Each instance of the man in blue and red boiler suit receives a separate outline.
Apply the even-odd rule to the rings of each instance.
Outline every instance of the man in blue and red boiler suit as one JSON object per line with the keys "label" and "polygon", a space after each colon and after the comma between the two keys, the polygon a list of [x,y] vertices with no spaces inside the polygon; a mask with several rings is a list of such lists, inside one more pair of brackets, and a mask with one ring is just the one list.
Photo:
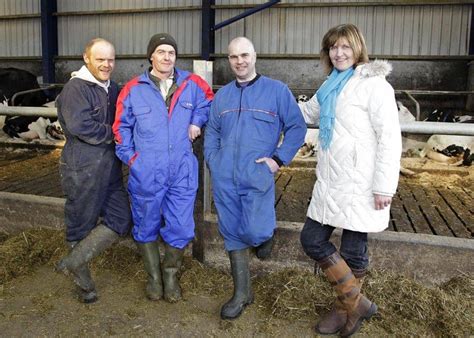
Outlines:
{"label": "man in blue and red boiler suit", "polygon": [[[178,50],[176,40],[166,32],[151,36],[147,50],[147,58],[151,64],[150,68],[141,75],[128,82],[119,96],[115,122],[113,128],[116,141],[116,154],[130,169],[128,188],[131,197],[132,213],[134,225],[132,233],[143,259],[148,278],[146,289],[146,296],[153,301],[163,298],[171,303],[181,299],[181,291],[176,274],[182,263],[184,247],[194,238],[195,223],[193,218],[194,204],[198,187],[198,161],[193,152],[192,143],[201,133],[201,129],[208,119],[210,105],[214,95],[207,83],[198,76],[175,67]],[[165,244],[165,255],[161,265],[158,242],[160,236]]]}

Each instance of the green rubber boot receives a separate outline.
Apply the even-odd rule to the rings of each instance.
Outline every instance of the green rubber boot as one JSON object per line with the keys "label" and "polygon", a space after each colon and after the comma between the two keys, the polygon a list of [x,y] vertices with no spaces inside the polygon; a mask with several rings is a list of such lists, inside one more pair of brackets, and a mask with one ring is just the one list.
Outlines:
{"label": "green rubber boot", "polygon": [[165,256],[164,256],[162,273],[164,289],[164,299],[169,302],[172,303],[179,301],[182,297],[181,290],[177,276],[177,272],[178,272],[182,264],[184,249],[175,248],[165,243]]}
{"label": "green rubber boot", "polygon": [[[72,274],[67,270],[62,259],[58,264],[56,268],[59,271],[67,275],[71,275],[75,284],[77,285],[78,289],[79,300],[84,303],[92,303],[98,301],[97,293],[95,288],[95,284],[91,276],[88,264],[85,264],[77,269],[75,274]],[[71,252],[78,242],[76,240],[71,242],[66,242]]]}
{"label": "green rubber boot", "polygon": [[90,303],[97,300],[97,295],[93,296],[92,292],[95,293],[95,286],[90,274],[88,267],[88,264],[91,260],[113,244],[118,238],[118,234],[104,225],[100,224],[90,232],[88,236],[75,244],[71,245],[72,249],[69,254],[65,257],[57,264],[56,269],[67,275],[72,275],[75,282],[83,292],[81,297],[83,301]]}
{"label": "green rubber boot", "polygon": [[143,259],[145,271],[147,272],[148,276],[148,281],[146,287],[146,294],[148,299],[153,300],[158,300],[163,298],[163,287],[160,264],[160,260],[159,247],[157,242],[151,242],[147,243],[137,243],[137,246],[141,255]]}
{"label": "green rubber boot", "polygon": [[251,288],[251,284],[249,266],[249,249],[230,251],[229,256],[231,265],[231,269],[234,286],[234,290],[233,297],[221,307],[221,319],[234,319],[240,316],[245,307],[253,302],[254,297]]}

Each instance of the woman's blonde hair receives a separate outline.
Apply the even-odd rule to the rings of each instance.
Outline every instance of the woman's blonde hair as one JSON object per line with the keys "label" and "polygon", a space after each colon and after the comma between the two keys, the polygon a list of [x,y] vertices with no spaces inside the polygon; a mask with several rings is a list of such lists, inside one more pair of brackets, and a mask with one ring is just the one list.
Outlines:
{"label": "woman's blonde hair", "polygon": [[341,38],[346,38],[354,54],[355,66],[366,63],[369,61],[367,49],[364,37],[358,28],[352,24],[342,24],[330,29],[324,36],[322,42],[322,48],[320,54],[321,63],[327,72],[329,73],[333,70],[333,65],[330,59],[329,54],[330,47],[331,47]]}

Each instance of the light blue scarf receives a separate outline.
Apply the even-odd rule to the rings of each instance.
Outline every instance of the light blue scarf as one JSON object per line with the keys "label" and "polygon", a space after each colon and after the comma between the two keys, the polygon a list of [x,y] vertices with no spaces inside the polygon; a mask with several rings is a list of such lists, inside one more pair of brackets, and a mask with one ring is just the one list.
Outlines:
{"label": "light blue scarf", "polygon": [[326,81],[322,85],[316,93],[320,108],[319,138],[323,150],[327,150],[331,142],[333,134],[335,115],[336,99],[349,79],[350,79],[354,72],[354,68],[352,66],[346,70],[341,72],[334,68]]}

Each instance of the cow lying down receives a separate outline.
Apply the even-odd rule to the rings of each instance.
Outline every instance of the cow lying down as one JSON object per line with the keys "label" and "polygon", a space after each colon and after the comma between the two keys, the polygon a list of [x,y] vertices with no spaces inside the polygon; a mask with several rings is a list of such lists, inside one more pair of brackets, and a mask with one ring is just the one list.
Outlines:
{"label": "cow lying down", "polygon": [[61,140],[65,139],[62,129],[58,121],[51,123],[49,119],[39,117],[36,121],[29,124],[28,127],[28,131],[18,133],[18,137],[26,141],[31,141],[37,139]]}
{"label": "cow lying down", "polygon": [[474,158],[474,154],[471,153],[471,149],[474,149],[474,137],[470,136],[446,135],[432,135],[428,140],[420,155],[441,163],[452,165],[459,165],[470,166]]}
{"label": "cow lying down", "polygon": [[[41,88],[35,75],[25,70],[16,68],[0,68],[0,104],[8,106],[21,106],[34,107],[47,106],[54,107],[54,102],[47,103],[49,99]],[[30,141],[34,139],[65,139],[58,122],[53,124],[49,119],[39,118],[35,116],[13,116],[4,118],[1,122],[3,131],[12,138],[22,138],[23,140]]]}
{"label": "cow lying down", "polygon": [[301,146],[296,155],[296,157],[302,158],[306,158],[314,156],[316,156],[316,154],[318,143],[319,129],[309,129],[308,127],[305,137],[305,143]]}

